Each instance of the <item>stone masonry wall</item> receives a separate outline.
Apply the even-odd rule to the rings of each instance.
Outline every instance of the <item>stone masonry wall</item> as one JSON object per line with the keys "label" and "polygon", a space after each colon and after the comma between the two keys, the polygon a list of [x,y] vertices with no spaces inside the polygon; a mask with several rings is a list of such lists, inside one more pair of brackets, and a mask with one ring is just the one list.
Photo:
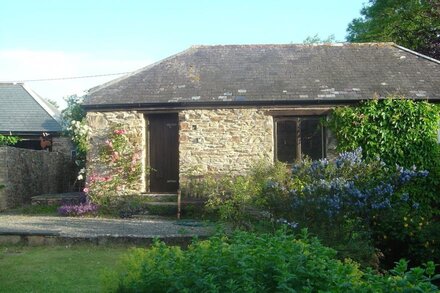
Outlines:
{"label": "stone masonry wall", "polygon": [[60,153],[34,150],[11,147],[0,147],[0,185],[5,185],[0,190],[0,210],[19,206],[25,203],[29,203],[32,196],[50,193],[57,193],[69,191],[70,186],[73,182],[74,177],[73,170],[73,166],[69,158]]}
{"label": "stone masonry wall", "polygon": [[[116,112],[87,112],[87,124],[90,128],[89,135],[89,142],[90,148],[87,154],[87,168],[92,172],[103,174],[107,166],[100,163],[98,159],[101,148],[104,144],[112,127],[116,125],[123,125],[123,128],[128,132],[130,136],[134,137],[134,142],[142,151],[142,156],[141,160],[142,168],[142,173],[139,178],[138,183],[134,191],[143,192],[146,190],[145,173],[146,168],[145,164],[146,150],[146,134],[145,129],[146,125],[144,115],[135,111],[120,111]],[[89,176],[92,174],[86,174]]]}
{"label": "stone masonry wall", "polygon": [[58,152],[63,154],[67,157],[71,157],[72,155],[71,153],[75,148],[73,144],[73,143],[69,137],[54,137],[52,141],[52,151],[54,152]]}
{"label": "stone masonry wall", "polygon": [[242,174],[254,166],[256,162],[262,161],[273,162],[274,154],[273,129],[273,119],[262,110],[256,109],[216,109],[212,110],[185,110],[179,113],[180,133],[179,142],[180,174],[180,181],[184,182],[187,175],[202,175],[207,173],[224,174]]}

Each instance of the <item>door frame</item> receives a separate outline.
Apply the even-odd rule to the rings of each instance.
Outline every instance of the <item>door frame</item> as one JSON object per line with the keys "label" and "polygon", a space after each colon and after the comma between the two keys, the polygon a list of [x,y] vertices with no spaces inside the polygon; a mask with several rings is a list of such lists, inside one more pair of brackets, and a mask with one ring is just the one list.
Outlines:
{"label": "door frame", "polygon": [[[180,136],[180,132],[179,113],[176,111],[162,111],[158,112],[152,111],[145,111],[144,114],[146,136],[146,142],[145,146],[146,148],[145,165],[149,170],[151,167],[151,144],[150,121],[150,117],[153,116],[167,115],[172,114],[176,115],[177,131],[177,139],[176,143],[177,149],[177,166],[178,179],[177,188],[176,193],[180,186],[180,150],[179,152],[180,146],[180,142],[179,138]],[[145,171],[146,193],[152,193],[157,194],[164,193],[166,194],[171,192],[157,192],[151,191],[151,186],[150,171],[146,172]]]}

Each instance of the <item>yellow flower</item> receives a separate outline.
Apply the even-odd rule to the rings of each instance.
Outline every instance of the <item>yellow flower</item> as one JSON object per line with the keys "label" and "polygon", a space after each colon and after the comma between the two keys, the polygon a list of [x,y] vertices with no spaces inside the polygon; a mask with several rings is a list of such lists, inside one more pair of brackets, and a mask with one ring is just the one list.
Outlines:
{"label": "yellow flower", "polygon": [[408,226],[407,222],[406,224],[405,222],[404,227],[407,228]]}

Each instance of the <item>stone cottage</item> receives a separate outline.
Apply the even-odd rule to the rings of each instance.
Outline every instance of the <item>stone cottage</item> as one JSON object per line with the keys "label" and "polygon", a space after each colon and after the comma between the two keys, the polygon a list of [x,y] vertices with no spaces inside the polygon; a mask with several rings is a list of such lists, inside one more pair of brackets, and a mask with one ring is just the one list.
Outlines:
{"label": "stone cottage", "polygon": [[[139,177],[137,191],[156,193],[176,191],[189,174],[240,174],[247,171],[258,161],[272,162],[276,160],[291,162],[305,154],[315,159],[333,155],[335,145],[326,129],[322,127],[320,122],[335,106],[352,104],[375,97],[383,98],[391,94],[397,94],[413,99],[440,101],[440,62],[392,43],[366,43],[362,44],[289,45],[252,45],[196,46],[137,71],[131,74],[90,90],[84,106],[87,111],[87,122],[91,129],[90,134],[91,150],[89,154],[89,167],[97,172],[105,166],[97,167],[91,158],[96,157],[110,126],[115,124],[123,125],[125,130],[131,133],[142,154],[142,173]],[[145,172],[150,167],[152,172]]]}

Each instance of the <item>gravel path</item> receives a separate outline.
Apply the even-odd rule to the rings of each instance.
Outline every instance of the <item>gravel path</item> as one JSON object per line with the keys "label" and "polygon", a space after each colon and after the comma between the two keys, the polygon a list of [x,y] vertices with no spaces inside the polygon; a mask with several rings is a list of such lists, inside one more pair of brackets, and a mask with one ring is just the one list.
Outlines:
{"label": "gravel path", "polygon": [[0,215],[0,234],[26,234],[30,233],[49,234],[67,237],[86,237],[107,236],[140,237],[167,237],[190,236],[205,236],[212,233],[213,228],[200,222],[184,220],[168,220],[124,219],[81,218],[63,217],[41,216],[5,215]]}

